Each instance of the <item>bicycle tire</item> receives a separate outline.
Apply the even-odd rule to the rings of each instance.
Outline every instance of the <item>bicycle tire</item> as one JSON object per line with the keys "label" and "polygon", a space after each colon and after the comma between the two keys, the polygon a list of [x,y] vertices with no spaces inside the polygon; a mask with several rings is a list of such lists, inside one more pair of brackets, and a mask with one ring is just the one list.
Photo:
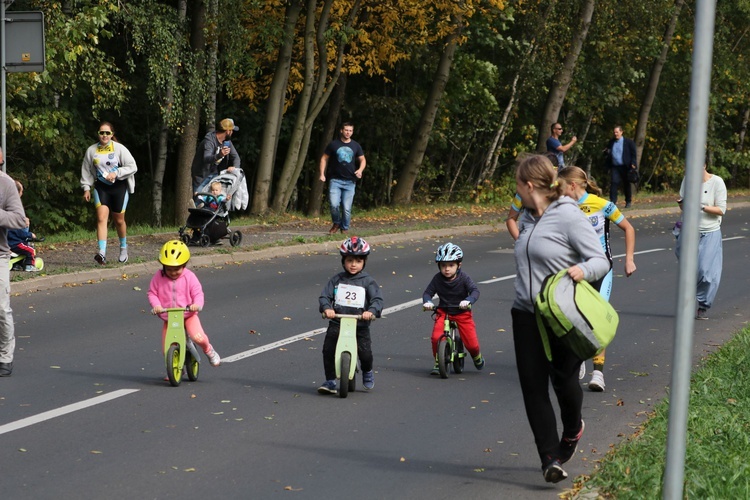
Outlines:
{"label": "bicycle tire", "polygon": [[188,379],[191,381],[197,381],[199,374],[199,369],[200,365],[198,360],[194,358],[193,354],[188,349],[186,353],[185,365],[186,367]]}
{"label": "bicycle tire", "polygon": [[180,385],[182,377],[182,367],[179,362],[180,354],[180,350],[178,344],[172,344],[167,351],[166,362],[167,375],[171,385],[175,387]]}
{"label": "bicycle tire", "polygon": [[461,374],[464,370],[465,357],[465,353],[463,343],[457,330],[457,326],[452,324],[451,329],[451,336],[455,339],[454,343],[455,347],[452,364],[453,364],[453,369],[456,374]]}
{"label": "bicycle tire", "polygon": [[444,336],[438,341],[437,356],[438,366],[440,377],[444,379],[448,378],[450,370],[451,358],[451,346],[448,338]]}
{"label": "bicycle tire", "polygon": [[339,398],[346,398],[348,394],[350,385],[349,384],[349,374],[351,366],[351,354],[348,352],[342,352],[340,359],[340,371],[341,377],[339,385]]}

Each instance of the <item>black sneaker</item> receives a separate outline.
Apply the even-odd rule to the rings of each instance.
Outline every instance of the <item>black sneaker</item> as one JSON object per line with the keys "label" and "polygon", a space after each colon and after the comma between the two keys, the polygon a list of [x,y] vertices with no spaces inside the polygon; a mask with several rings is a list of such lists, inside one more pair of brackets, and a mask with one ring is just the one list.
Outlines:
{"label": "black sneaker", "polygon": [[709,319],[707,315],[707,309],[703,308],[698,308],[696,314],[695,319],[698,320],[705,320]]}
{"label": "black sneaker", "polygon": [[557,483],[567,478],[568,476],[567,472],[563,469],[559,460],[556,459],[543,467],[543,475],[546,482],[553,483]]}
{"label": "black sneaker", "polygon": [[101,265],[106,265],[106,257],[100,253],[97,253],[94,258],[97,263]]}
{"label": "black sneaker", "polygon": [[583,420],[581,420],[581,427],[577,435],[573,438],[569,438],[563,437],[560,442],[559,447],[560,463],[563,464],[570,460],[576,452],[578,444],[581,438],[584,431],[585,425]]}

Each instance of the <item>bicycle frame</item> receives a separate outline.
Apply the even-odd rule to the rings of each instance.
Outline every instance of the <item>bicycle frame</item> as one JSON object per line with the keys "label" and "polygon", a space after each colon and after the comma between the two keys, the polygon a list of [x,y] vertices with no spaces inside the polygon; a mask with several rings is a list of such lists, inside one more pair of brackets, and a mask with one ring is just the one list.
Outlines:
{"label": "bicycle frame", "polygon": [[444,320],[443,334],[438,341],[436,355],[435,359],[441,378],[448,378],[451,364],[452,365],[454,373],[459,374],[463,372],[463,370],[466,354],[457,324],[454,320],[451,315],[446,312]]}
{"label": "bicycle frame", "polygon": [[[188,350],[196,364],[200,364],[200,356],[193,342],[189,338],[186,332],[184,324],[184,313],[187,308],[168,308],[164,311],[168,314],[166,335],[165,335],[163,348],[169,381],[174,387],[180,384]],[[198,367],[196,366],[194,371],[190,368],[188,374],[190,380],[196,380],[198,375]],[[175,349],[171,349],[174,345]]]}

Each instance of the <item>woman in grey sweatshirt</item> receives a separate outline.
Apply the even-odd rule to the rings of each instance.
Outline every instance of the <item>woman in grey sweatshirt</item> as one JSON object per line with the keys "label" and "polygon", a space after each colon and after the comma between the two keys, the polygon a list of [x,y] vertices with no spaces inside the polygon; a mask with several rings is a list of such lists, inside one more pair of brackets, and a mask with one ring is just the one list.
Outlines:
{"label": "woman in grey sweatshirt", "polygon": [[[562,195],[563,187],[557,180],[556,170],[544,155],[534,155],[526,158],[518,165],[516,175],[516,190],[523,202],[524,210],[519,221],[520,234],[515,246],[515,256],[517,271],[515,282],[516,297],[512,308],[513,332],[517,367],[527,415],[541,461],[544,478],[548,482],[559,482],[568,476],[561,466],[573,456],[584,428],[581,412],[583,394],[578,378],[581,361],[552,335],[549,340],[552,353],[551,363],[546,357],[534,313],[534,300],[545,277],[566,268],[573,281],[597,281],[609,271],[610,264],[603,251],[595,231],[575,201]],[[563,426],[562,439],[559,438],[555,413],[549,394],[550,381],[557,397]]]}

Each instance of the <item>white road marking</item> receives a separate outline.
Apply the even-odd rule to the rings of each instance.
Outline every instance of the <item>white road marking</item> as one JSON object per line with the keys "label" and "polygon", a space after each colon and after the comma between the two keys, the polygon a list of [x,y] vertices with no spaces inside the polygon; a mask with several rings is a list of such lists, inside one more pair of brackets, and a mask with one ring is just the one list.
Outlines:
{"label": "white road marking", "polygon": [[106,402],[139,391],[139,389],[121,389],[86,400],[75,403],[42,413],[0,426],[0,435],[42,422],[48,420]]}
{"label": "white road marking", "polygon": [[[266,345],[222,358],[222,363],[229,363],[238,361],[291,343],[318,335],[325,332],[327,328],[320,328],[300,334]],[[385,315],[423,304],[420,298],[394,306],[384,309],[382,314]]]}

